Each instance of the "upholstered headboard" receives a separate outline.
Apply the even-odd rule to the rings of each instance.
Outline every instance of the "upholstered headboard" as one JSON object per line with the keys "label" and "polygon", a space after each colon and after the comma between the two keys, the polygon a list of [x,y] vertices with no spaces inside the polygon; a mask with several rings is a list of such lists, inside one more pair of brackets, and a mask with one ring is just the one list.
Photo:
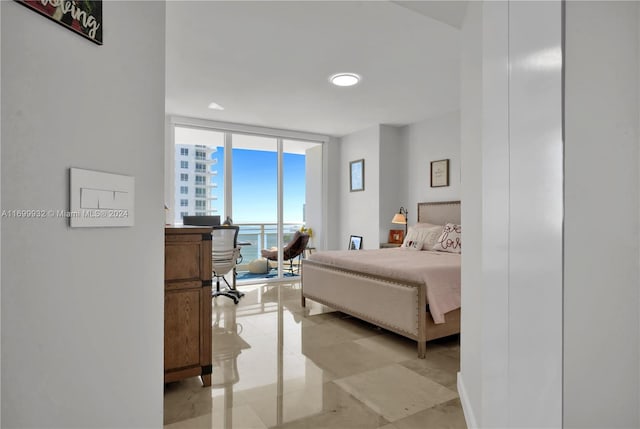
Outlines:
{"label": "upholstered headboard", "polygon": [[418,203],[418,222],[429,223],[439,225],[443,225],[447,223],[453,223],[460,224],[461,218],[460,205],[460,201],[449,201],[447,202],[426,202]]}

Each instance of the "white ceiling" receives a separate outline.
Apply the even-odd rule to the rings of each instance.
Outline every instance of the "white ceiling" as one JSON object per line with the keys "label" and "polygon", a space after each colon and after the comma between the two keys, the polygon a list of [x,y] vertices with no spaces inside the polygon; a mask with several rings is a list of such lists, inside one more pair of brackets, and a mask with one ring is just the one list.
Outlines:
{"label": "white ceiling", "polygon": [[[169,114],[341,136],[377,124],[404,125],[459,108],[459,30],[467,2],[307,1],[229,1],[169,1],[167,5],[167,92],[166,109]],[[355,87],[339,88],[328,84],[328,76],[343,71],[360,73],[363,81]],[[210,110],[206,107],[213,101],[223,106],[225,111]]]}
{"label": "white ceiling", "polygon": [[443,22],[455,27],[461,30],[466,12],[468,1],[457,0],[453,0],[435,1],[437,0],[421,1],[412,0],[406,1],[394,1],[392,2],[416,12]]}

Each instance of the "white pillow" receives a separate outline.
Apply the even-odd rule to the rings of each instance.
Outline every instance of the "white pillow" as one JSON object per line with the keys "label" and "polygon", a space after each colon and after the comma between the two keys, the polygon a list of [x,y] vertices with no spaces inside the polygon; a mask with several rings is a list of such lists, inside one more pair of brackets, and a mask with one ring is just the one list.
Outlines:
{"label": "white pillow", "polygon": [[444,227],[441,234],[437,240],[436,244],[432,248],[433,250],[454,253],[461,253],[461,225],[447,223]]}
{"label": "white pillow", "polygon": [[259,258],[254,260],[248,264],[248,269],[250,273],[259,274],[264,274],[268,273],[269,269],[268,260],[263,258]]}
{"label": "white pillow", "polygon": [[407,247],[407,243],[411,241],[416,241],[417,237],[417,231],[415,227],[414,226],[410,226],[407,231],[407,234],[406,234],[401,247]]}
{"label": "white pillow", "polygon": [[403,243],[402,247],[408,247],[407,242],[422,242],[423,244],[422,249],[418,250],[431,250],[436,243],[442,232],[443,227],[429,224],[417,224],[408,228],[408,232]]}
{"label": "white pillow", "polygon": [[428,229],[424,230],[424,234],[423,238],[424,242],[423,249],[426,250],[431,250],[437,243],[438,239],[441,235],[443,230],[443,226],[435,226]]}

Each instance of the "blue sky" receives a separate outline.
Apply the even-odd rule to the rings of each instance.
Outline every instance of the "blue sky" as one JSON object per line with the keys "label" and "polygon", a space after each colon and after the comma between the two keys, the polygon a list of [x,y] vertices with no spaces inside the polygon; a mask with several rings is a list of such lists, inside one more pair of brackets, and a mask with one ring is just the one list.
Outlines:
{"label": "blue sky", "polygon": [[[275,223],[277,219],[277,153],[273,152],[241,149],[233,149],[233,223]],[[284,222],[303,222],[303,207],[305,200],[305,155],[284,153],[283,157],[284,169]],[[224,150],[220,146],[217,153],[219,161],[217,165],[218,173],[216,180],[218,184],[218,207],[222,213],[223,178],[224,174],[223,160]]]}

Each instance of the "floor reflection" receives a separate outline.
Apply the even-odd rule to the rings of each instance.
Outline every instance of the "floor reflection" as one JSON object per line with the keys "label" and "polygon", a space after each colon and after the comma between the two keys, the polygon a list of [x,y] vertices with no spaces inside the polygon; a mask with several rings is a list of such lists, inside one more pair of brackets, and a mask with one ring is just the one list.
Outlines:
{"label": "floor reflection", "polygon": [[[214,319],[212,335],[215,342],[212,355],[212,382],[213,396],[217,396],[215,390],[220,389],[224,392],[223,399],[223,428],[233,428],[233,385],[239,382],[240,378],[237,359],[243,349],[247,349],[251,346],[241,338],[240,333],[242,326],[236,323],[236,306],[226,305],[216,306],[213,313]],[[222,301],[221,297],[213,302]]]}
{"label": "floor reflection", "polygon": [[213,300],[213,382],[211,388],[202,388],[197,378],[168,384],[165,389],[165,427],[174,428],[358,428],[465,427],[455,387],[455,375],[459,367],[459,338],[455,337],[439,340],[428,344],[427,359],[417,359],[414,342],[308,300],[305,308],[300,306],[300,283],[246,286],[241,289],[247,294],[236,307],[230,299],[219,297]]}

